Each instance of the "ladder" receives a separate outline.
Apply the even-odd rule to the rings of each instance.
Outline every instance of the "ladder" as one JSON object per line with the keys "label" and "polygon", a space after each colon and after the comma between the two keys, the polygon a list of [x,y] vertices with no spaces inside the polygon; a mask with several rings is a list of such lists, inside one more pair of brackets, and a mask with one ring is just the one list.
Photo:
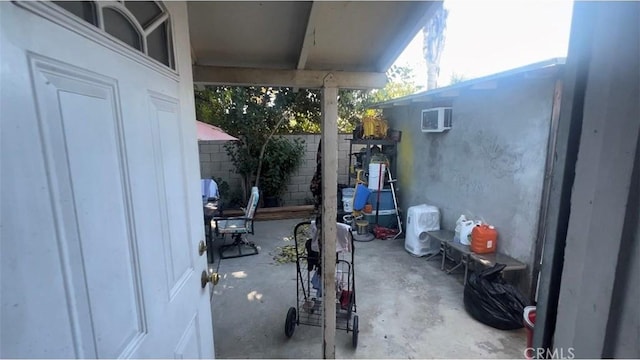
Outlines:
{"label": "ladder", "polygon": [[[395,186],[397,179],[393,179],[388,161],[386,161],[385,165],[387,176],[387,182],[390,184],[394,206],[397,222],[399,232],[392,239],[397,239],[403,232],[401,219],[399,211]],[[382,189],[384,182],[383,178],[380,173],[378,180],[378,189]],[[380,210],[376,207],[376,224],[378,221],[378,211]],[[379,197],[380,195],[380,191],[378,191],[378,199],[377,204],[379,207],[380,201]]]}
{"label": "ladder", "polygon": [[397,179],[393,179],[392,176],[391,171],[389,166],[387,166],[387,179],[390,185],[392,192],[392,196],[394,204],[394,207],[396,214],[397,221],[399,232],[392,238],[395,239],[402,234],[403,231],[401,219],[400,214],[398,207],[395,185]]}

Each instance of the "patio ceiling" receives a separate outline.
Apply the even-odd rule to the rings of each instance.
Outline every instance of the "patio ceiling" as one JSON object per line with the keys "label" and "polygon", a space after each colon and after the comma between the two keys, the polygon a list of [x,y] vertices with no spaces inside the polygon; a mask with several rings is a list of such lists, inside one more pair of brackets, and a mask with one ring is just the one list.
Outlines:
{"label": "patio ceiling", "polygon": [[321,87],[325,76],[332,71],[339,87],[364,88],[383,86],[386,81],[384,74],[441,2],[408,1],[404,2],[376,1],[316,1],[310,2],[288,1],[284,2],[270,1],[258,2],[244,1],[230,2],[208,1],[204,2],[190,2],[188,5],[194,76],[194,83],[289,86],[300,87]]}

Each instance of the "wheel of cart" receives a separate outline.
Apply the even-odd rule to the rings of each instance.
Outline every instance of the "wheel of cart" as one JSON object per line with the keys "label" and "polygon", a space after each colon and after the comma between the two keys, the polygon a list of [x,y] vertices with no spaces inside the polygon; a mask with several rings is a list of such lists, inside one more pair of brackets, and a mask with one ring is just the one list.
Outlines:
{"label": "wheel of cart", "polygon": [[359,321],[357,315],[354,315],[353,319],[352,332],[352,344],[354,348],[356,348],[358,344],[358,335],[359,331],[358,326]]}
{"label": "wheel of cart", "polygon": [[287,337],[291,337],[293,335],[297,321],[297,315],[296,317],[297,312],[295,307],[290,307],[288,311],[285,323],[285,333]]}
{"label": "wheel of cart", "polygon": [[[322,326],[323,293],[321,277],[322,267],[320,235],[316,227],[315,221],[306,221],[294,225],[294,239],[296,251],[296,306],[288,309],[285,321],[285,335],[291,338],[297,325]],[[354,243],[350,227],[345,224],[337,223],[336,260],[336,283],[335,287],[336,295],[336,328],[352,334],[352,345],[357,348],[359,327],[356,303],[354,253]]]}

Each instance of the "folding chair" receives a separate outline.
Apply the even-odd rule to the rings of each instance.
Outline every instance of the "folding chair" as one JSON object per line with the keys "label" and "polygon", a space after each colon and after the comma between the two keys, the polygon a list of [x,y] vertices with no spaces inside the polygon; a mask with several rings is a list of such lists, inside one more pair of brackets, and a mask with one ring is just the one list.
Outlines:
{"label": "folding chair", "polygon": [[[233,240],[232,244],[224,244],[219,247],[219,254],[222,259],[254,255],[259,253],[257,246],[252,242],[246,240],[246,234],[254,234],[254,225],[253,227],[254,217],[259,199],[259,192],[257,187],[252,187],[251,195],[246,208],[244,210],[244,216],[240,217],[214,217],[212,220],[212,226],[217,237],[220,236],[224,237],[226,234],[230,234]],[[235,248],[238,250],[233,254],[228,254],[230,248]],[[243,248],[249,249],[249,252],[243,252]]]}

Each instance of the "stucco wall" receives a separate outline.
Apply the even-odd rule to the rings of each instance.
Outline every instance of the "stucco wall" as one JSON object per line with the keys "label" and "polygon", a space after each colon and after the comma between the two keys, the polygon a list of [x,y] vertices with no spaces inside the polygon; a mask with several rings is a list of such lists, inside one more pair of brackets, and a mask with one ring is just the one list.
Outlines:
{"label": "stucco wall", "polygon": [[441,212],[441,228],[453,230],[457,219],[462,213],[480,218],[496,227],[499,232],[498,250],[526,263],[530,271],[533,259],[547,150],[555,79],[521,79],[501,80],[496,89],[467,91],[453,100],[453,125],[450,131],[442,133],[422,133],[420,129],[420,111],[430,106],[423,104],[385,109],[385,115],[393,127],[402,131],[402,140],[399,146],[398,170],[400,206],[406,211],[408,207],[424,203],[437,206]]}
{"label": "stucco wall", "polygon": [[[283,135],[290,140],[299,138],[305,141],[305,152],[302,165],[292,176],[282,200],[285,206],[307,204],[313,197],[308,189],[316,167],[316,156],[320,135],[312,134],[303,134],[301,135]],[[235,169],[224,148],[224,142],[212,141],[200,141],[199,146],[201,178],[219,177],[225,180],[232,188],[241,186],[241,177],[235,173]],[[338,182],[346,184],[347,180],[349,141],[351,134],[338,134]]]}

